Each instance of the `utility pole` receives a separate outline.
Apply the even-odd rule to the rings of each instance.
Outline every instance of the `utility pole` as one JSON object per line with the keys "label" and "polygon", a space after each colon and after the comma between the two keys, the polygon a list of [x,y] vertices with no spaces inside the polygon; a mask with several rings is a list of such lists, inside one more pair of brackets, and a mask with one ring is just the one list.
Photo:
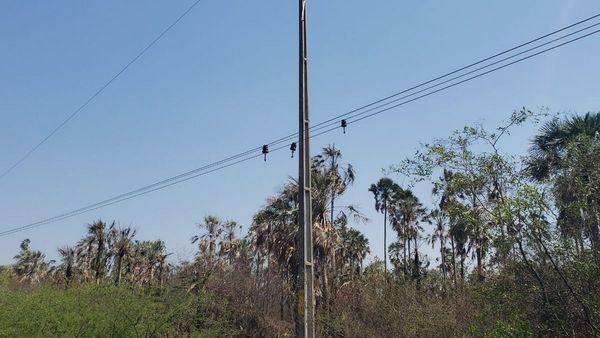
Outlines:
{"label": "utility pole", "polygon": [[307,44],[306,0],[299,0],[299,157],[299,178],[298,182],[299,190],[299,225],[297,241],[297,262],[298,274],[296,284],[297,299],[296,330],[296,336],[300,338],[314,337],[314,318],[315,304],[314,300],[313,241],[312,230],[313,226],[312,217],[311,188],[311,159],[310,154],[308,97]]}

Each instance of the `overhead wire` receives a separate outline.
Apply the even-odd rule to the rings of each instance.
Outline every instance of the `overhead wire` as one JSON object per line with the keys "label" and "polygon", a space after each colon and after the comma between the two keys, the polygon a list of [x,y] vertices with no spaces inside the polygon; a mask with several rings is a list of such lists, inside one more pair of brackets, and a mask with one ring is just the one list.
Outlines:
{"label": "overhead wire", "polygon": [[[178,184],[192,179],[201,176],[262,156],[262,153],[251,155],[261,149],[260,146],[249,150],[192,170],[187,172],[105,200],[56,216],[22,226],[13,228],[0,232],[0,237],[55,222],[124,201]],[[348,124],[355,123],[417,100],[434,94],[510,66],[598,33],[599,29],[534,53],[467,78],[391,106],[385,107],[390,103],[381,105],[366,111],[350,115]],[[472,74],[477,71],[521,55],[578,33],[600,24],[598,23],[538,46],[531,48],[525,52],[521,52],[463,75]],[[340,128],[331,124],[321,123],[310,128],[312,132],[319,131],[309,137],[312,138],[325,134]],[[287,141],[298,133],[272,141],[269,145],[276,145]],[[289,146],[286,144],[281,146],[273,148],[271,152],[279,151]],[[438,87],[434,85],[415,93],[420,93]],[[463,77],[462,75],[440,84],[444,84]],[[339,118],[347,116],[347,113],[336,117],[339,123]],[[402,98],[392,101],[396,102]],[[371,114],[363,115],[367,112]]]}
{"label": "overhead wire", "polygon": [[74,118],[99,96],[106,89],[135,63],[151,48],[160,40],[175,26],[195,8],[202,0],[196,0],[174,21],[168,26],[156,37],[148,44],[133,58],[82,104],[76,109],[65,119],[59,124],[47,135],[13,164],[0,174],[0,180],[6,176],[16,168],[40,148],[45,143],[60,130]]}
{"label": "overhead wire", "polygon": [[[143,55],[199,4],[201,0],[196,0],[192,5],[187,8],[178,18],[165,29],[127,64],[96,92],[43,139],[32,148],[10,167],[0,174],[0,180],[2,179],[34,153],[41,146],[88,105]],[[600,17],[599,13],[528,41],[475,62],[419,84],[362,106],[340,115],[331,118],[311,127],[318,128],[322,125],[327,124],[340,118],[373,106],[398,96],[460,72],[518,49],[536,42],[594,19]],[[271,142],[269,145],[273,145],[288,141],[289,139],[297,136],[298,134],[294,133]],[[248,151],[253,151],[257,149],[252,149]]]}

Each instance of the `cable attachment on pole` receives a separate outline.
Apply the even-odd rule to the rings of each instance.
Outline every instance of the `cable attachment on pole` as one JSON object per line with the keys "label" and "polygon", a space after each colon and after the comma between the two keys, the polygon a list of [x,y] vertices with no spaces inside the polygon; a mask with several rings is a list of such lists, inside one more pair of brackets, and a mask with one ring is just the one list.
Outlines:
{"label": "cable attachment on pole", "polygon": [[269,151],[268,145],[263,145],[262,148],[262,153],[264,156],[264,161],[266,161],[267,153],[268,155]]}
{"label": "cable attachment on pole", "polygon": [[345,135],[346,131],[346,128],[348,125],[347,121],[344,119],[342,119],[341,122],[341,127],[343,128],[343,132]]}
{"label": "cable attachment on pole", "polygon": [[297,146],[296,142],[292,142],[294,143],[291,143],[290,147],[291,155],[291,159],[292,157],[293,159],[294,155],[295,150],[296,152]]}

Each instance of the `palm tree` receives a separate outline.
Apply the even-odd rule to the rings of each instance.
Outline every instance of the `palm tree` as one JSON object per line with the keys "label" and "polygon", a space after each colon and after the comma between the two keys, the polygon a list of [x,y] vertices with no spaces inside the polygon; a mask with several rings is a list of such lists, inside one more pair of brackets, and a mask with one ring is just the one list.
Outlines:
{"label": "palm tree", "polygon": [[458,218],[456,210],[459,203],[458,198],[462,195],[460,191],[454,184],[455,175],[451,170],[444,169],[443,174],[438,181],[434,182],[434,187],[432,190],[432,194],[439,197],[439,210],[448,216],[449,229],[448,230],[448,236],[451,245],[452,273],[454,285],[457,284],[456,258],[457,250],[461,257],[461,276],[464,276],[464,261],[466,254],[465,246],[467,239],[467,230],[460,227],[464,226],[464,222],[458,222]]}
{"label": "palm tree", "polygon": [[136,235],[136,231],[129,227],[122,228],[114,227],[111,230],[112,246],[111,248],[114,259],[114,270],[115,278],[114,283],[118,286],[121,280],[123,268],[125,260],[129,259],[133,252],[133,239]]}
{"label": "palm tree", "polygon": [[217,241],[219,237],[222,232],[222,227],[223,225],[220,219],[215,216],[210,215],[204,217],[204,223],[199,223],[198,227],[205,232],[201,235],[196,235],[191,238],[191,242],[194,243],[199,242],[199,250],[201,254],[207,252],[209,260],[212,260],[215,252],[216,251]]}
{"label": "palm tree", "polygon": [[[590,240],[593,248],[600,251],[600,227],[596,212],[587,208],[583,208],[578,204],[598,205],[593,196],[589,195],[582,198],[582,193],[574,189],[573,178],[567,177],[571,167],[579,167],[579,163],[584,163],[586,158],[573,166],[572,155],[576,155],[580,147],[592,148],[591,144],[584,139],[597,140],[600,136],[600,113],[588,113],[582,116],[573,116],[563,120],[555,119],[547,123],[541,128],[540,133],[533,138],[527,168],[530,174],[535,180],[544,181],[553,176],[557,176],[553,187],[558,209],[558,225],[564,238],[573,238],[578,249],[583,246],[583,239],[585,234]],[[589,167],[576,175],[589,185],[595,185],[589,181],[589,171],[596,170]]]}
{"label": "palm tree", "polygon": [[313,170],[319,171],[323,173],[327,180],[327,185],[329,186],[330,200],[330,220],[332,224],[334,224],[335,212],[335,199],[344,193],[349,185],[353,184],[355,180],[355,170],[351,164],[344,165],[340,163],[342,156],[341,150],[335,148],[335,145],[330,145],[324,148],[323,147],[321,154],[317,155],[313,158]]}
{"label": "palm tree", "polygon": [[233,259],[238,256],[242,241],[236,238],[236,231],[242,228],[234,221],[226,221],[223,225],[224,232],[223,237],[221,241],[220,254],[228,256],[228,261],[230,265],[233,263]]}
{"label": "palm tree", "polygon": [[528,161],[528,171],[533,178],[540,181],[547,179],[561,167],[567,147],[571,142],[584,135],[593,138],[600,132],[600,113],[587,113],[582,116],[573,116],[564,120],[554,119],[548,122],[543,126],[538,134],[533,138],[530,150],[530,158]]}
{"label": "palm tree", "polygon": [[16,262],[13,267],[15,273],[21,282],[25,282],[32,284],[39,282],[40,279],[46,275],[49,265],[45,260],[45,255],[39,251],[32,251],[30,247],[30,239],[24,239],[20,245],[20,251],[14,258]]}
{"label": "palm tree", "polygon": [[110,235],[109,230],[115,227],[115,223],[114,220],[110,226],[101,220],[99,220],[87,225],[87,230],[88,234],[77,244],[78,259],[80,260],[83,267],[94,275],[94,280],[98,283],[108,269],[108,265],[111,253],[110,250]]}
{"label": "palm tree", "polygon": [[136,241],[133,245],[133,252],[131,260],[128,261],[128,268],[131,272],[132,276],[130,277],[139,285],[149,285],[157,279],[161,287],[162,286],[164,279],[170,267],[166,260],[169,255],[166,251],[166,247],[163,241],[159,240],[153,241]]}
{"label": "palm tree", "polygon": [[76,263],[77,259],[76,252],[75,248],[68,246],[64,246],[60,248],[59,247],[58,252],[60,256],[61,264],[55,269],[61,271],[65,280],[66,286],[68,289],[73,279],[76,267]]}
{"label": "palm tree", "polygon": [[398,231],[399,237],[402,233],[406,238],[410,249],[410,240],[414,241],[414,265],[413,276],[419,283],[420,279],[421,262],[419,258],[418,245],[418,240],[423,229],[420,225],[420,221],[427,221],[427,215],[426,210],[422,204],[414,194],[409,190],[400,189],[396,195],[395,202],[396,208],[395,212],[399,214],[400,222],[404,229],[403,231]]}
{"label": "palm tree", "polygon": [[344,252],[350,268],[351,278],[352,280],[355,272],[361,273],[363,261],[370,252],[369,243],[368,239],[361,233],[357,230],[351,228],[343,232],[343,238]]}
{"label": "palm tree", "polygon": [[441,263],[440,267],[442,274],[444,288],[446,283],[446,277],[447,273],[446,268],[446,246],[445,241],[448,236],[446,228],[446,225],[448,221],[448,215],[443,211],[439,209],[435,209],[429,215],[430,219],[434,224],[434,230],[430,237],[430,243],[433,249],[435,242],[439,240],[440,250],[440,259]]}
{"label": "palm tree", "polygon": [[[324,270],[329,268],[330,264],[334,278],[337,274],[337,252],[340,246],[340,242],[341,237],[335,228],[336,223],[338,223],[343,229],[346,225],[346,214],[341,209],[338,213],[340,222],[336,222],[336,212],[335,202],[337,197],[341,195],[346,191],[347,187],[353,184],[355,179],[355,170],[351,164],[344,164],[340,163],[342,156],[341,150],[335,148],[335,145],[330,145],[322,149],[321,154],[315,156],[312,161],[313,181],[316,185],[315,179],[322,178],[322,191],[329,196],[323,196],[322,201],[325,202],[329,199],[329,221],[330,225],[327,227],[330,231],[324,233],[331,235],[324,243],[331,244],[327,253],[323,258]],[[325,279],[328,271],[325,270],[323,272]],[[315,187],[313,184],[313,191]]]}
{"label": "palm tree", "polygon": [[384,264],[385,278],[387,282],[387,219],[388,209],[391,201],[395,199],[397,194],[401,191],[400,186],[387,177],[383,177],[376,184],[372,184],[368,191],[373,193],[375,201],[375,208],[377,212],[382,212],[384,215],[383,229],[384,227]]}
{"label": "palm tree", "polygon": [[406,238],[397,238],[397,240],[391,243],[388,247],[388,251],[390,256],[390,260],[395,269],[395,272],[398,277],[407,277],[406,254]]}

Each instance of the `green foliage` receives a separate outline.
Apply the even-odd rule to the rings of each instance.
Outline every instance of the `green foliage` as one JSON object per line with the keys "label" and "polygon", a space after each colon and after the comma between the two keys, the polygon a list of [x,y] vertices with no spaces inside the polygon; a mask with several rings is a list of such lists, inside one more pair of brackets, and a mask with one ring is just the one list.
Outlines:
{"label": "green foliage", "polygon": [[199,329],[191,325],[195,321],[188,315],[193,312],[196,301],[191,297],[178,297],[174,294],[167,297],[151,297],[140,290],[109,285],[86,285],[66,290],[52,286],[41,286],[33,289],[11,288],[4,284],[0,289],[0,337],[48,337],[53,336],[78,337],[157,337],[190,335],[200,337],[234,337],[238,332],[224,309],[226,305],[218,301],[214,296],[207,294],[202,302],[205,310],[201,315],[207,324]]}
{"label": "green foliage", "polygon": [[[525,109],[514,112],[505,124],[489,132],[480,125],[469,126],[425,145],[391,171],[408,176],[410,183],[431,183],[435,205],[427,208],[413,192],[384,177],[369,189],[375,199],[375,210],[384,214],[384,226],[396,231],[396,241],[388,247],[394,274],[386,274],[386,263],[376,258],[363,270],[363,262],[369,251],[369,240],[352,224],[366,221],[355,207],[334,204],[356,180],[353,166],[340,163],[341,151],[331,146],[313,159],[312,176],[317,337],[471,337],[600,336],[600,125],[599,113],[552,120],[534,137],[531,152],[524,161],[501,151],[501,141],[515,127],[539,117]],[[43,253],[32,249],[29,239],[22,242],[13,265],[0,268],[0,337],[45,337],[49,336],[120,337],[292,337],[297,310],[295,284],[299,267],[296,252],[298,186],[292,179],[256,213],[247,236],[238,238],[239,225],[207,215],[192,240],[199,249],[193,262],[171,263],[164,241],[136,241],[134,229],[98,220],[88,225],[86,234],[76,244],[59,248],[59,262],[47,262]],[[420,252],[426,239],[431,248],[439,248],[439,267],[429,268],[429,258]]]}

